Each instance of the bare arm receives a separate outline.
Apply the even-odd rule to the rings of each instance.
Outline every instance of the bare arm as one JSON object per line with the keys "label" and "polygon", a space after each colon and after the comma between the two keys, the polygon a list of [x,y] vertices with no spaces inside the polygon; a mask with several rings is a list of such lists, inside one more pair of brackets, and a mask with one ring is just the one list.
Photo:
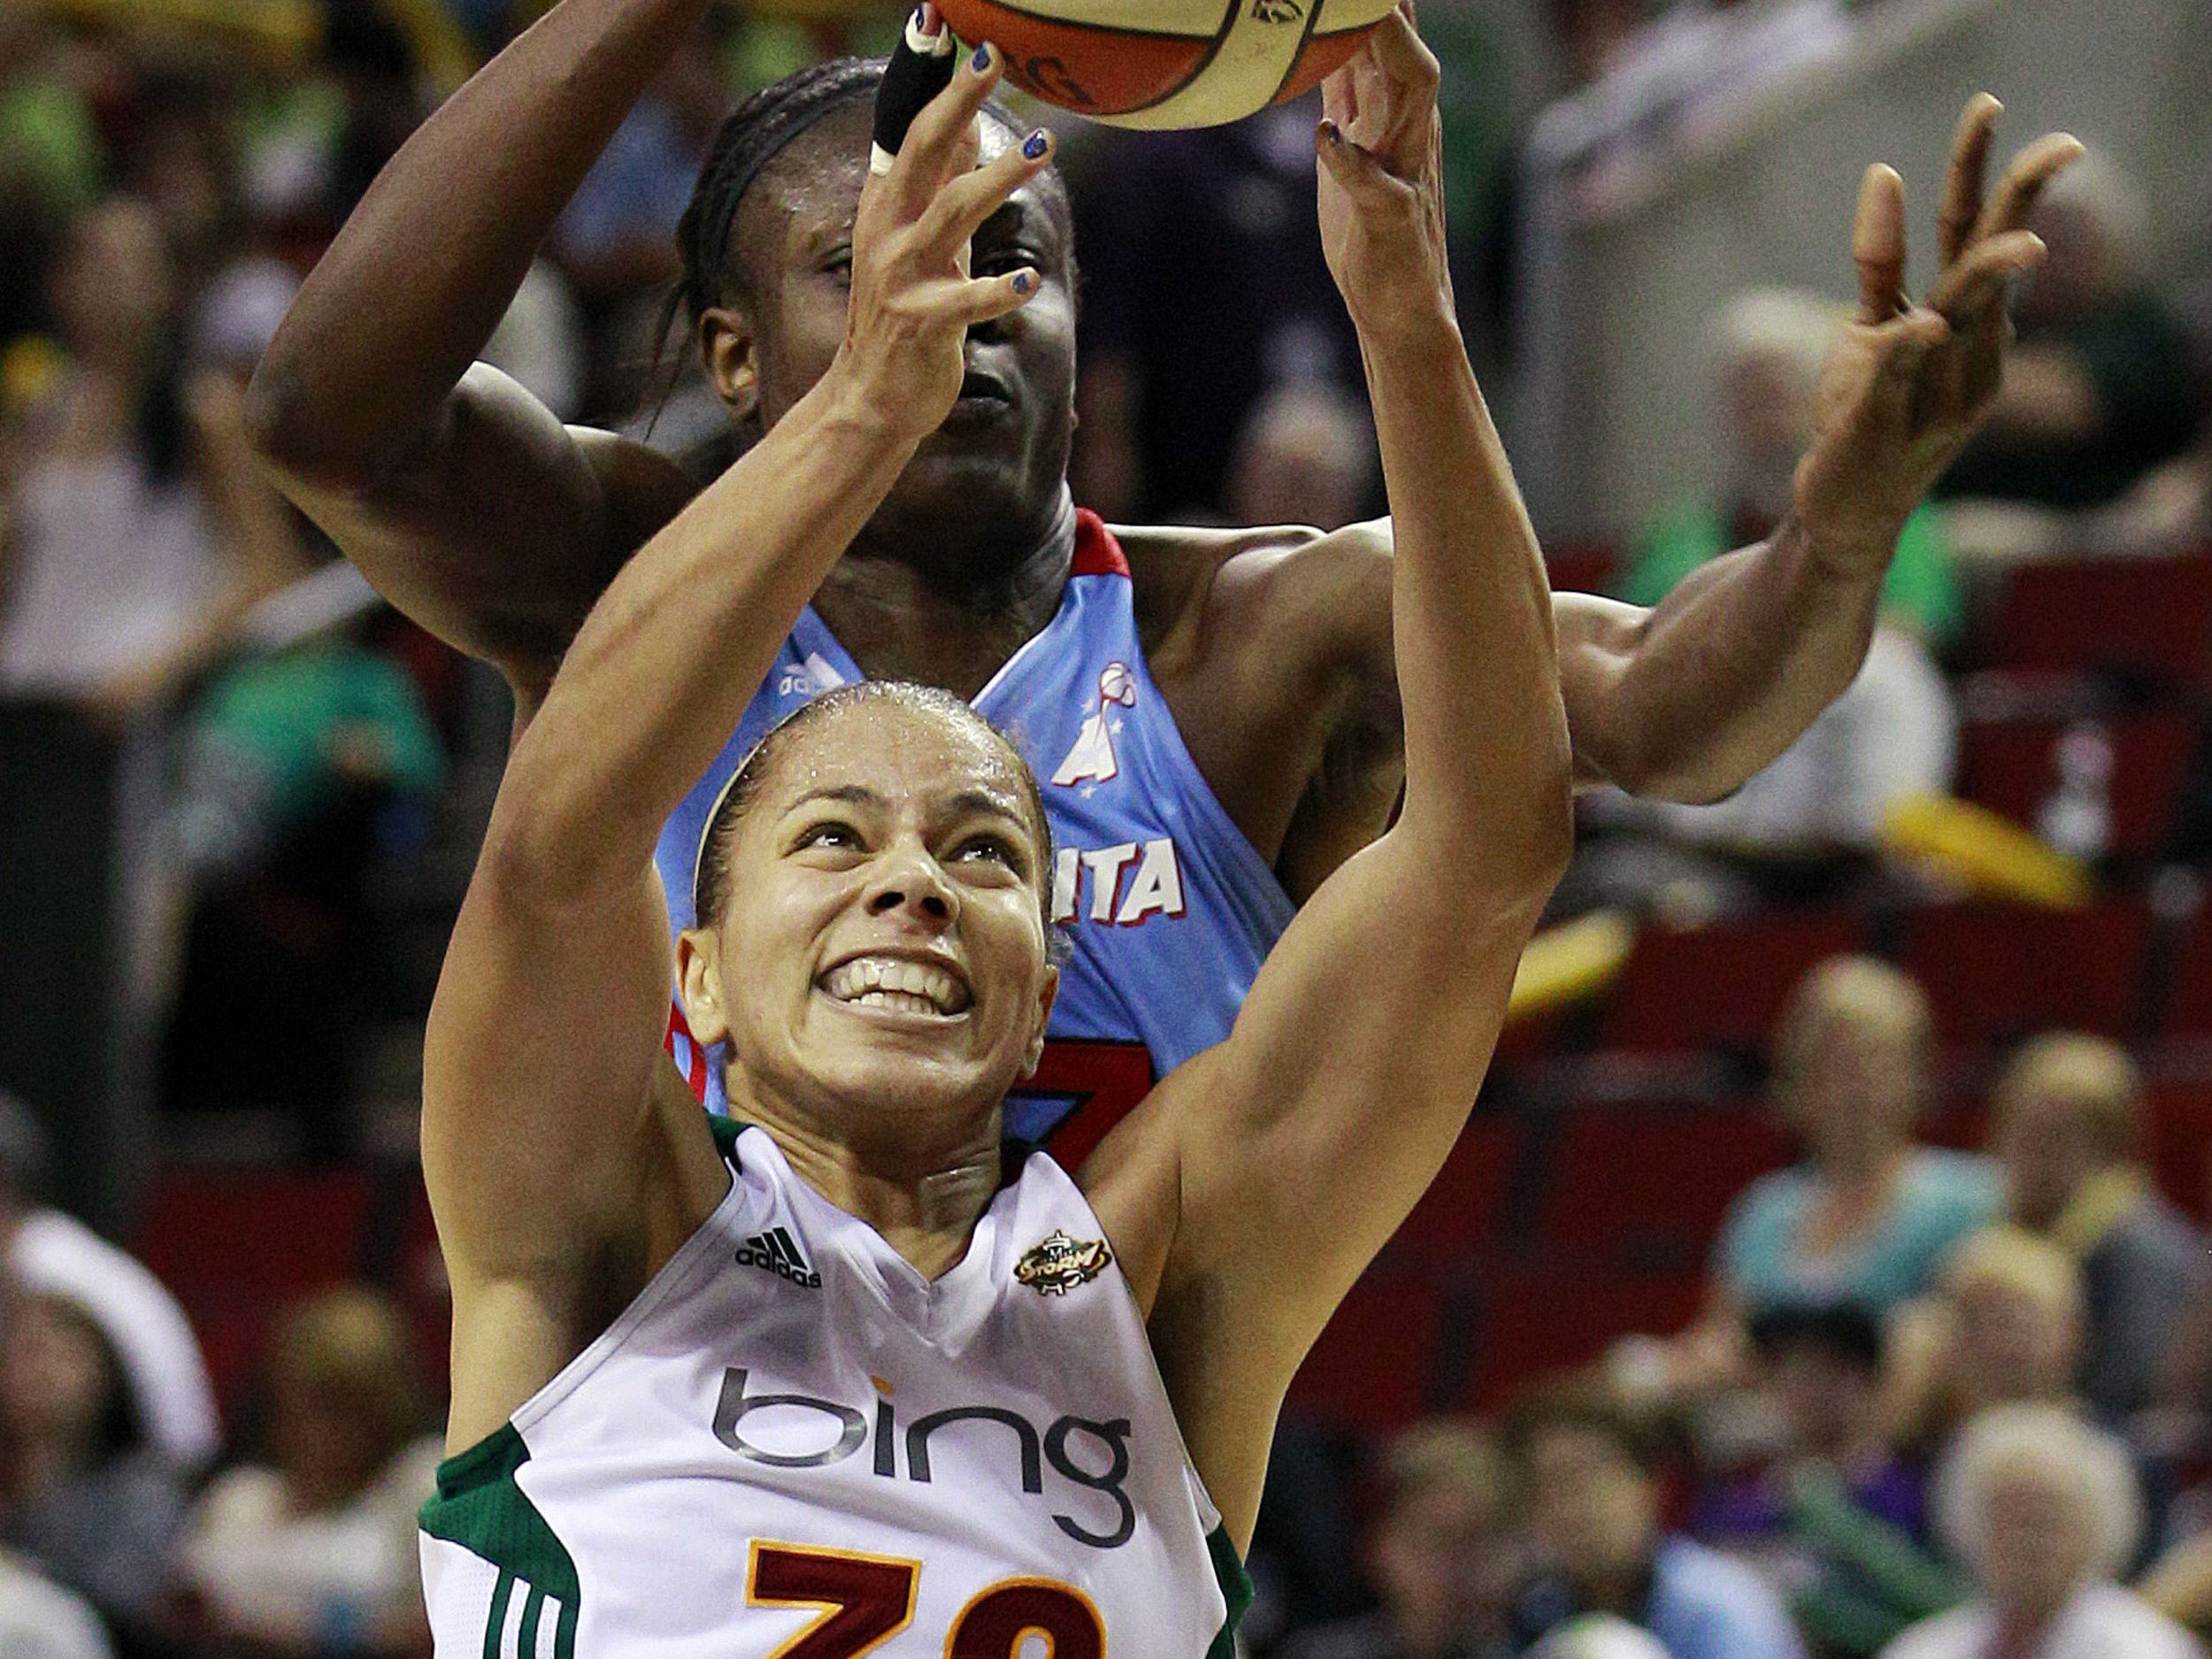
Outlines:
{"label": "bare arm", "polygon": [[571,434],[513,380],[471,364],[489,338],[563,207],[656,71],[705,10],[705,0],[564,0],[429,118],[392,160],[304,286],[254,380],[249,408],[259,449],[286,487],[392,602],[444,638],[540,684],[615,566],[680,506],[689,489],[672,465],[605,434]]}
{"label": "bare arm", "polygon": [[996,58],[987,72],[967,67],[918,119],[894,171],[864,191],[856,234],[852,317],[845,345],[827,374],[766,436],[624,568],[588,618],[511,759],[442,974],[426,1044],[425,1172],[456,1289],[454,1441],[494,1425],[575,1352],[591,1306],[624,1301],[721,1194],[695,1103],[668,1110],[660,1043],[671,983],[664,912],[652,856],[662,823],[719,749],[802,608],[958,396],[966,328],[1011,310],[1034,290],[1034,271],[969,280],[964,254],[972,228],[1050,158],[1013,150],[975,170],[974,115],[997,79]]}
{"label": "bare arm", "polygon": [[1172,1164],[1177,1224],[1159,1264],[1134,1263],[1139,1285],[1151,1281],[1153,1339],[1193,1455],[1239,1537],[1251,1525],[1273,1410],[1297,1363],[1349,1286],[1430,1181],[1463,1124],[1502,1022],[1515,963],[1571,848],[1570,765],[1545,576],[1532,534],[1451,317],[1436,171],[1435,64],[1401,12],[1329,83],[1330,130],[1348,129],[1340,144],[1324,140],[1323,230],[1333,272],[1360,327],[1397,534],[1394,581],[1397,678],[1404,710],[1407,787],[1399,823],[1325,882],[1271,954],[1227,1041],[1168,1078],[1085,1171],[1107,1214],[1157,1186],[1157,1159]]}
{"label": "bare arm", "polygon": [[[1985,208],[1981,196],[1997,103],[1984,96],[1970,104],[1957,127],[1941,219],[1943,274],[1920,310],[1905,307],[1902,185],[1886,167],[1872,170],[1863,190],[1853,244],[1861,280],[1861,311],[1824,368],[1813,442],[1797,472],[1795,510],[1769,540],[1708,564],[1649,611],[1586,595],[1556,595],[1561,681],[1580,781],[1613,783],[1640,795],[1685,802],[1711,802],[1732,792],[1778,757],[1857,676],[1873,631],[1883,583],[1904,522],[1982,421],[1996,393],[2008,334],[2002,304],[2004,281],[2040,257],[2040,244],[2021,228],[2043,186],[2080,152],[2071,137],[2049,135],[2019,152]],[[1302,549],[1284,565],[1301,638],[1319,633],[1337,639],[1364,694],[1348,698],[1330,747],[1356,763],[1316,780],[1286,857],[1294,885],[1336,865],[1344,847],[1376,832],[1394,791],[1396,756],[1388,684],[1393,671],[1386,584],[1348,578],[1337,566],[1387,557],[1390,526],[1357,526]]]}
{"label": "bare arm", "polygon": [[1984,178],[1999,104],[1984,94],[1970,103],[1957,127],[1940,219],[1942,273],[1920,308],[1906,300],[1902,181],[1887,167],[1870,168],[1862,189],[1853,241],[1861,292],[1859,312],[1823,369],[1811,446],[1797,469],[1794,510],[1769,541],[1707,565],[1649,612],[1592,598],[1560,599],[1562,674],[1580,776],[1662,799],[1706,803],[1731,793],[1779,756],[1856,677],[1873,631],[1882,585],[1905,521],[1986,417],[1999,386],[2009,331],[2003,308],[2005,282],[2040,260],[2041,243],[2022,227],[2043,187],[2081,150],[2072,138],[2051,134],[2020,151],[1985,207]]}

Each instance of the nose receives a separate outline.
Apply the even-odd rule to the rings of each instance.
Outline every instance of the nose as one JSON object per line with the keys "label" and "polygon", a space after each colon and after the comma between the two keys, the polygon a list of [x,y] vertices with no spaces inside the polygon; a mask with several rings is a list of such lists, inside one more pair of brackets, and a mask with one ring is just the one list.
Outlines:
{"label": "nose", "polygon": [[864,907],[871,917],[887,917],[904,913],[933,932],[947,928],[958,919],[960,907],[957,891],[926,849],[909,842],[886,850],[868,882],[863,896]]}

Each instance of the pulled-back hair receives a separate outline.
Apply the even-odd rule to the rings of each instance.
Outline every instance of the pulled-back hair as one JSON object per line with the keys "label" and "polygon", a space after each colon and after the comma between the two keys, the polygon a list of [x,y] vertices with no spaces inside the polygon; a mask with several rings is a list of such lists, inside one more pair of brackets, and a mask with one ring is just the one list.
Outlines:
{"label": "pulled-back hair", "polygon": [[771,730],[746,754],[714,805],[701,838],[694,875],[694,919],[696,926],[712,926],[724,908],[728,890],[728,850],[735,829],[795,734],[820,718],[859,703],[883,703],[935,718],[986,735],[1002,749],[1016,766],[1039,848],[1038,883],[1048,953],[1056,934],[1051,918],[1053,851],[1050,826],[1035,773],[1009,739],[971,705],[949,691],[912,682],[891,680],[864,680],[840,686],[800,708]]}

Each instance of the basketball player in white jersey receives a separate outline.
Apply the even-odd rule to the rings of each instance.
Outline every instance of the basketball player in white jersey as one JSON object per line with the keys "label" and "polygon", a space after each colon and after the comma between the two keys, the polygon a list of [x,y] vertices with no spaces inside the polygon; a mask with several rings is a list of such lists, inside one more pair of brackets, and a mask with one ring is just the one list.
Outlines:
{"label": "basketball player in white jersey", "polygon": [[1406,725],[1406,798],[1396,825],[1326,880],[1277,943],[1227,1041],[1171,1073],[1071,1177],[1044,1154],[1006,1158],[998,1136],[1003,1095],[1039,1056],[1052,1002],[1048,833],[1036,780],[1010,746],[949,693],[878,682],[830,693],[779,730],[738,773],[706,830],[676,977],[701,1037],[733,1039],[726,1094],[741,1123],[714,1133],[659,1044],[671,979],[655,843],[818,585],[960,395],[967,328],[1018,308],[1039,287],[1033,268],[972,278],[965,250],[972,229],[1049,160],[1049,140],[1002,150],[978,169],[977,116],[1000,71],[987,48],[926,109],[893,166],[865,187],[854,239],[850,325],[821,382],[622,571],[587,619],[512,758],[442,979],[426,1049],[424,1160],[455,1294],[450,1460],[425,1515],[426,1582],[442,1655],[793,1659],[1226,1656],[1276,1406],[1304,1350],[1453,1144],[1499,1028],[1517,957],[1570,851],[1571,769],[1544,568],[1451,319],[1436,165],[1435,63],[1400,14],[1329,84],[1321,214],[1329,260],[1360,333],[1397,526],[1395,655]]}

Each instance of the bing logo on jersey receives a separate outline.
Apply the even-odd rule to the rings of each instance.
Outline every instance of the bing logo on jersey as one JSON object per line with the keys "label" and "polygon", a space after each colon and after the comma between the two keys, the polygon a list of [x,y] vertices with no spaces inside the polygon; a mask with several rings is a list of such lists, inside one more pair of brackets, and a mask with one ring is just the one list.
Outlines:
{"label": "bing logo on jersey", "polygon": [[[723,1446],[748,1462],[789,1471],[842,1464],[867,1444],[873,1476],[888,1480],[903,1479],[925,1485],[933,1483],[932,1437],[951,1431],[955,1467],[973,1468],[983,1427],[1013,1453],[1021,1491],[1042,1497],[1048,1466],[1061,1483],[1102,1495],[1113,1506],[1104,1531],[1094,1530],[1076,1514],[1052,1512],[1053,1524],[1065,1537],[1096,1549],[1118,1549],[1135,1534],[1136,1510],[1124,1486],[1132,1467],[1129,1420],[1098,1421],[1063,1414],[1041,1429],[1023,1413],[1005,1407],[979,1404],[939,1410],[916,1418],[902,1433],[887,1384],[879,1380],[872,1417],[845,1403],[799,1393],[750,1393],[748,1368],[726,1368],[712,1423],[712,1434]],[[1096,1503],[1080,1499],[1066,1508],[1098,1509]],[[766,1414],[764,1422],[749,1426],[745,1420],[756,1412]]]}
{"label": "bing logo on jersey", "polygon": [[1137,700],[1136,681],[1128,666],[1118,661],[1110,662],[1100,674],[1097,707],[1086,719],[1075,742],[1050,780],[1055,786],[1093,785],[1115,779],[1119,771],[1113,739],[1121,727],[1118,710],[1133,707]]}

